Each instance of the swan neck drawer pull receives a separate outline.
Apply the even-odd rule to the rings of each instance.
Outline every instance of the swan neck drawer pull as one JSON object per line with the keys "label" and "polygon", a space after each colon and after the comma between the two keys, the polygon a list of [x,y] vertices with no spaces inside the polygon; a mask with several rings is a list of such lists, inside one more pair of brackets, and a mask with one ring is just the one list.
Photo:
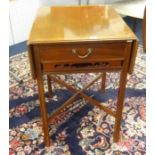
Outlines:
{"label": "swan neck drawer pull", "polygon": [[77,55],[79,58],[84,59],[88,57],[92,52],[92,49],[90,48],[88,48],[87,53],[84,55],[80,55],[78,51],[76,49],[72,49],[72,53]]}

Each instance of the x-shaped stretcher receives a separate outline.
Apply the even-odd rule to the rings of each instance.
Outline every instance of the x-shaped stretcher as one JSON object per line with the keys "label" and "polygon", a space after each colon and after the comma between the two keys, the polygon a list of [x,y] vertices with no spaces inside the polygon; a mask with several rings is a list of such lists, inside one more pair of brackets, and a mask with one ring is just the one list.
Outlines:
{"label": "x-shaped stretcher", "polygon": [[[48,119],[48,123],[50,123],[55,117],[56,116],[64,109],[75,101],[75,99],[79,96],[83,98],[87,101],[88,101],[89,104],[94,105],[100,109],[104,111],[110,115],[114,117],[116,116],[115,112],[103,105],[100,105],[102,104],[89,96],[88,96],[83,92],[87,89],[95,82],[101,78],[102,78],[102,76],[104,75],[100,74],[95,78],[87,85],[83,88],[84,89],[79,90],[71,86],[65,82],[63,80],[59,79],[52,75],[51,75],[47,77],[51,79],[49,80],[52,80],[65,87],[69,90],[73,92],[75,94],[69,98],[66,102],[53,112],[49,118]],[[51,94],[51,92],[48,93]]]}

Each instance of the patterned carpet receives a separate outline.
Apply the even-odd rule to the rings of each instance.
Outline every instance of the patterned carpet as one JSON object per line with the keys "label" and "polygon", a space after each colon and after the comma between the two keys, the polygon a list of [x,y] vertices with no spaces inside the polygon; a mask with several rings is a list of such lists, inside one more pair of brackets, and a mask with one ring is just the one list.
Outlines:
{"label": "patterned carpet", "polygon": [[[53,144],[48,148],[44,147],[42,128],[40,117],[38,95],[36,82],[31,79],[28,57],[27,52],[11,57],[10,58],[10,70],[24,81],[21,85],[14,77],[10,75],[10,112],[9,110],[10,127],[9,131],[10,155],[78,155],[146,155],[145,146],[145,79],[145,54],[143,54],[142,47],[139,47],[139,49],[133,74],[128,76],[126,96],[124,105],[122,125],[121,126],[121,137],[119,143],[113,143],[113,138],[112,136],[113,132],[114,120],[113,118],[97,108],[90,105],[80,98],[65,110],[50,123],[50,133]],[[116,108],[118,82],[119,78],[119,73],[107,73],[106,87],[106,91],[104,95],[98,92],[100,88],[100,80],[93,85],[86,93],[112,109]],[[53,110],[59,106],[72,95],[72,93],[56,84],[52,82],[53,96],[50,100],[47,96],[46,99],[48,114],[52,113]],[[88,74],[76,74],[56,75],[62,79],[74,86],[81,88],[97,75],[93,73]],[[44,77],[45,81],[45,90],[47,90],[46,77]]]}

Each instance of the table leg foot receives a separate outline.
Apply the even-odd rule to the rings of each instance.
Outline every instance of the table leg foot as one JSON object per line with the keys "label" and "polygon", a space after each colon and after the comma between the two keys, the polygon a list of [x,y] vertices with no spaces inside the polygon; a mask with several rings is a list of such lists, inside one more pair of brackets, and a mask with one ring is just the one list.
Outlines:
{"label": "table leg foot", "polygon": [[113,136],[113,141],[117,143],[119,141],[120,137],[120,130],[121,122],[117,122],[116,120],[115,127],[115,128]]}
{"label": "table leg foot", "polygon": [[52,143],[53,142],[49,139],[50,140],[47,140],[44,142],[46,147],[50,147]]}

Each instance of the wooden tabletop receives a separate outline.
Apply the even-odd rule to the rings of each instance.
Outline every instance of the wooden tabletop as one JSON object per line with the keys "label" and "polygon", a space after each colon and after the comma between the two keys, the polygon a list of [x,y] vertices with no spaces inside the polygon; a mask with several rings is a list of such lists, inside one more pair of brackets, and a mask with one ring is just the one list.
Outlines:
{"label": "wooden tabletop", "polygon": [[39,9],[35,20],[29,37],[28,44],[43,43],[68,42],[88,41],[109,40],[125,40],[136,39],[136,36],[134,34],[123,20],[118,14],[111,6],[105,5],[100,5],[98,6],[68,6],[46,7],[42,7]]}

